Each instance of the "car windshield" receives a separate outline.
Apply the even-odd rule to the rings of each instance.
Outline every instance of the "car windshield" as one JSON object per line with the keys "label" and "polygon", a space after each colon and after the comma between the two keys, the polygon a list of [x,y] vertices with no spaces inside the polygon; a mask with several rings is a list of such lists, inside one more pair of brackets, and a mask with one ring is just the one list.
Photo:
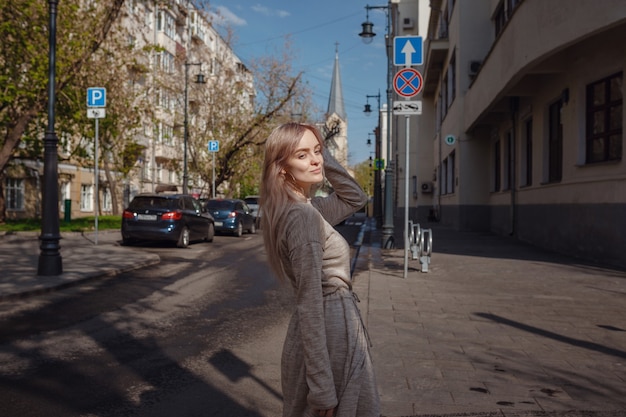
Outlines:
{"label": "car windshield", "polygon": [[211,210],[231,210],[233,206],[233,203],[225,200],[210,200],[207,204],[207,208]]}
{"label": "car windshield", "polygon": [[246,197],[244,201],[248,204],[258,204],[258,198],[254,197]]}
{"label": "car windshield", "polygon": [[164,198],[154,197],[135,197],[129,205],[129,209],[133,210],[138,209],[152,208],[157,209],[169,209],[173,206],[174,200]]}

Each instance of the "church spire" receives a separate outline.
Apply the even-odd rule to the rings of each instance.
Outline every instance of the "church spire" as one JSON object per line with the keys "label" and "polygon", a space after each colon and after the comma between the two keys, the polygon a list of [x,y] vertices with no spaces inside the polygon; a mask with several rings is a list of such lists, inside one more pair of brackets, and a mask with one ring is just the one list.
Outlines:
{"label": "church spire", "polygon": [[346,121],[347,117],[344,106],[343,94],[342,90],[339,65],[338,43],[335,43],[335,59],[330,93],[327,113],[330,117],[335,112],[342,120]]}

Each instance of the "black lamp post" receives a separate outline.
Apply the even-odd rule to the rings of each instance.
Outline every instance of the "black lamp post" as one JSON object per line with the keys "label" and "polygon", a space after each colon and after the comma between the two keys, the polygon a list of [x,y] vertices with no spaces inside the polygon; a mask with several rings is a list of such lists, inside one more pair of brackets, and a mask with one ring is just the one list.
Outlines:
{"label": "black lamp post", "polygon": [[378,103],[378,111],[380,111],[380,92],[376,95],[366,95],[366,103],[364,108],[364,112],[367,117],[372,113],[371,106],[369,103],[369,98],[376,98]]}
{"label": "black lamp post", "polygon": [[[184,62],[185,70],[184,100],[184,148],[183,171],[183,194],[188,194],[188,134],[189,136],[188,127],[188,70],[190,65],[199,66],[203,63],[194,63]],[[206,80],[201,72],[196,75],[195,83],[200,84],[205,84]]]}
{"label": "black lamp post", "polygon": [[392,47],[393,43],[391,37],[391,4],[380,6],[366,6],[366,22],[362,23],[363,30],[360,34],[364,43],[369,44],[376,35],[373,31],[373,23],[369,21],[369,10],[374,9],[380,9],[385,10],[387,20],[386,29],[387,76],[387,116],[386,159],[384,197],[384,220],[382,228],[382,244],[383,248],[390,248],[394,247],[394,223],[393,200],[392,190],[394,181],[394,174],[392,160],[391,132],[392,98]]}
{"label": "black lamp post", "polygon": [[38,275],[45,276],[54,276],[62,274],[62,258],[59,251],[60,247],[58,192],[58,171],[57,149],[58,139],[54,130],[55,118],[55,100],[56,38],[56,20],[58,0],[49,0],[49,66],[48,89],[48,123],[44,138],[44,167],[42,191],[42,230],[40,238],[40,254],[38,262]]}

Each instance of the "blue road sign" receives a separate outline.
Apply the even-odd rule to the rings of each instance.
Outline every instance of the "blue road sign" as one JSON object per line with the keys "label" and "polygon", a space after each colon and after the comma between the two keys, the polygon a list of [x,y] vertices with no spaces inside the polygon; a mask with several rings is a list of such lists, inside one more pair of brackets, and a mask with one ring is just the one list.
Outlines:
{"label": "blue road sign", "polygon": [[208,151],[211,152],[218,152],[219,150],[219,141],[217,140],[210,140],[208,143]]}
{"label": "blue road sign", "polygon": [[416,36],[396,36],[394,39],[394,66],[406,66],[419,65],[423,64],[423,41],[422,37]]}
{"label": "blue road sign", "polygon": [[401,96],[407,98],[417,95],[423,89],[423,78],[420,72],[411,68],[404,68],[396,73],[393,82],[393,86],[396,93]]}
{"label": "blue road sign", "polygon": [[106,107],[106,89],[102,87],[93,87],[87,89],[87,107]]}

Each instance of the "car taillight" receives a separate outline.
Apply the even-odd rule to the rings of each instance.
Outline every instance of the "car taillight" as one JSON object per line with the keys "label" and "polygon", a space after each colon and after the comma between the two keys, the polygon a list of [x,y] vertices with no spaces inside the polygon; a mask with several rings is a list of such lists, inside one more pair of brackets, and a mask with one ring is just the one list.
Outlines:
{"label": "car taillight", "polygon": [[164,220],[178,220],[182,219],[182,212],[177,210],[175,211],[163,213],[161,217]]}
{"label": "car taillight", "polygon": [[233,211],[234,212],[230,212],[228,216],[229,217],[233,218],[236,217],[237,213]]}
{"label": "car taillight", "polygon": [[135,215],[133,212],[126,210],[123,211],[123,216],[121,216],[125,219],[132,219],[136,216]]}

